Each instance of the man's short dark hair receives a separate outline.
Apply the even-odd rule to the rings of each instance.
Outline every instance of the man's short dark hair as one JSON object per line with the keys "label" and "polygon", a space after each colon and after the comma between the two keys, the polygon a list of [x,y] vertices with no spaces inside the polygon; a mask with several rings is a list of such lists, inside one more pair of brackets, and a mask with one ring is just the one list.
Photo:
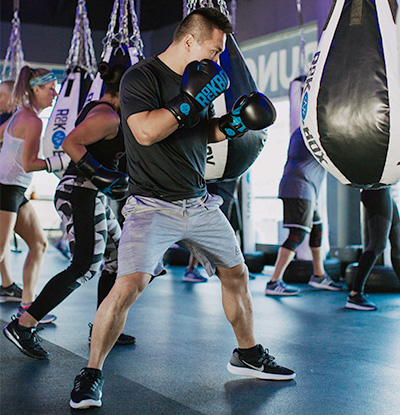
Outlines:
{"label": "man's short dark hair", "polygon": [[214,29],[218,29],[227,34],[234,32],[232,26],[228,18],[221,12],[217,9],[212,7],[205,7],[196,9],[186,16],[175,30],[173,38],[174,41],[179,41],[184,38],[188,34],[192,34],[195,38],[199,42],[212,37],[212,33]]}

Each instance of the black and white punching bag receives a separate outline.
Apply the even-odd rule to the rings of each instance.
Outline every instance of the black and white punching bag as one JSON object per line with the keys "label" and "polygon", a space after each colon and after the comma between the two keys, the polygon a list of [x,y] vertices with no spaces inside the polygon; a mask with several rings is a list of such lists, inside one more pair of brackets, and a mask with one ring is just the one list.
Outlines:
{"label": "black and white punching bag", "polygon": [[395,21],[397,10],[397,0],[336,0],[333,5],[308,73],[302,96],[301,115],[301,131],[307,146],[317,160],[342,183],[360,188],[378,188],[397,182],[400,176],[400,100],[399,55]]}
{"label": "black and white punching bag", "polygon": [[[254,131],[249,130],[242,136],[230,141],[226,140],[218,143],[208,145],[208,150],[205,176],[206,180],[211,181],[234,180],[241,176],[254,162],[262,150],[266,141],[267,135],[266,130]],[[242,54],[232,34],[227,36],[226,47],[220,58],[220,64],[227,74],[230,80],[230,86],[224,94],[219,97],[214,101],[216,116],[220,117],[230,111],[234,104],[237,98],[244,94],[249,95],[252,91],[257,91],[257,87],[253,79]]]}

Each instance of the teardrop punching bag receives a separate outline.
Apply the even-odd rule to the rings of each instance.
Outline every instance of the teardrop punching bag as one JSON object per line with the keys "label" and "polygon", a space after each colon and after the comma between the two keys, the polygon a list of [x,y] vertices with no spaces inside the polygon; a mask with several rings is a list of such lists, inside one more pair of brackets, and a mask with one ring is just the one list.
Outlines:
{"label": "teardrop punching bag", "polygon": [[301,115],[301,131],[307,146],[317,160],[342,183],[360,188],[378,188],[395,183],[400,176],[400,88],[395,18],[397,10],[396,0],[336,0],[333,5],[308,73],[302,96]]}
{"label": "teardrop punching bag", "polygon": [[[241,176],[254,162],[263,149],[267,136],[266,130],[253,131],[249,130],[244,135],[233,140],[225,140],[219,143],[211,144],[208,147],[207,161],[205,177],[207,181],[211,181],[234,180]],[[228,75],[230,80],[230,86],[226,92],[216,100],[225,99],[225,104],[221,115],[218,112],[218,102],[215,103],[216,111],[216,115],[220,116],[231,110],[237,98],[244,94],[249,95],[252,91],[257,91],[257,87],[235,40],[232,34],[227,36],[226,47],[220,58],[220,64]]]}

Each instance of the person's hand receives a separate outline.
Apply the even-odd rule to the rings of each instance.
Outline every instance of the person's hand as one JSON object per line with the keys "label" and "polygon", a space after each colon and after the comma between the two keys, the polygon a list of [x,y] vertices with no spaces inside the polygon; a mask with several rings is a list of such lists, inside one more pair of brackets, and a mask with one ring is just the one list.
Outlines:
{"label": "person's hand", "polygon": [[94,159],[89,152],[86,152],[84,156],[76,164],[76,166],[82,174],[92,182],[102,193],[115,200],[120,200],[124,198],[128,189],[128,177],[125,173],[118,171],[109,169],[103,166]]}
{"label": "person's hand", "polygon": [[270,100],[264,95],[258,92],[252,92],[249,96],[244,95],[237,99],[231,111],[227,114],[221,117],[219,121],[219,129],[229,139],[240,137],[248,130],[261,130],[273,124],[276,118],[276,111]]}
{"label": "person's hand", "polygon": [[181,93],[169,102],[165,108],[172,112],[178,122],[180,127],[185,127],[190,128],[196,125],[199,121],[199,113],[206,108],[214,100],[224,92],[229,86],[230,81],[226,73],[218,64],[211,60],[205,59],[199,62],[195,61],[188,64],[184,71],[181,88]]}

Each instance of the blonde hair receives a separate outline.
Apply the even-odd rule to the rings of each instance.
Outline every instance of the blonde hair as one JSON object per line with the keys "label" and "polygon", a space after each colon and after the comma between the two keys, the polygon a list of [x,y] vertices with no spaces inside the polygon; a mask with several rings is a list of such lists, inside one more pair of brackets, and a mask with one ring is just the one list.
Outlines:
{"label": "blonde hair", "polygon": [[38,68],[34,69],[27,65],[22,68],[20,72],[17,80],[14,87],[12,101],[13,106],[13,110],[21,106],[26,109],[33,109],[33,102],[34,98],[33,91],[28,81],[52,72],[44,68]]}

